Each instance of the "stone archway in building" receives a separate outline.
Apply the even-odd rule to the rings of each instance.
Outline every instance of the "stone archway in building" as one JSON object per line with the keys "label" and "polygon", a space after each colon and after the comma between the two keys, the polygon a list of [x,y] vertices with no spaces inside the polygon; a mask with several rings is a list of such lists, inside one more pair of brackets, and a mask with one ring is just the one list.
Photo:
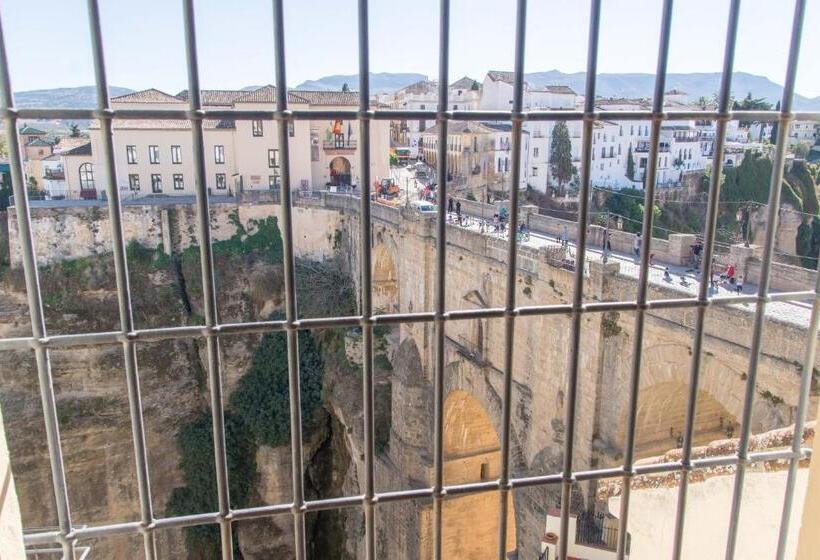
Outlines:
{"label": "stone archway in building", "polygon": [[351,185],[351,166],[350,162],[346,157],[338,156],[332,159],[329,165],[330,179],[329,184],[335,186]]}
{"label": "stone archway in building", "polygon": [[[444,404],[443,418],[444,483],[449,485],[498,479],[500,474],[501,462],[500,442],[491,418],[480,402],[466,391],[454,390],[448,394]],[[484,492],[476,494],[449,498],[444,503],[442,522],[443,558],[454,559],[468,558],[477,560],[497,558],[500,502],[498,492]],[[510,495],[508,506],[506,551],[511,552],[516,549],[516,526],[513,499]]]}
{"label": "stone archway in building", "polygon": [[399,311],[399,294],[398,271],[396,260],[393,253],[386,243],[379,243],[373,249],[373,274],[372,278],[373,308],[376,312],[391,313]]}

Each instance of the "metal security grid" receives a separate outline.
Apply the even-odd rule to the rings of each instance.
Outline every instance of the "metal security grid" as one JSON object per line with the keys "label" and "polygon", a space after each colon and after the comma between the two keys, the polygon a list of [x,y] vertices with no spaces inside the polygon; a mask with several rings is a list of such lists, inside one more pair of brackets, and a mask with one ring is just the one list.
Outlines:
{"label": "metal security grid", "polygon": [[[672,16],[672,0],[664,0],[652,111],[594,111],[601,0],[592,0],[584,111],[523,112],[526,0],[517,0],[513,109],[509,111],[447,111],[450,9],[449,0],[440,2],[439,110],[435,111],[370,110],[368,1],[358,0],[360,100],[359,111],[291,111],[287,108],[283,0],[273,0],[277,98],[276,111],[204,110],[201,102],[193,0],[183,0],[190,110],[113,110],[110,105],[97,0],[87,0],[98,98],[97,109],[15,109],[0,18],[0,109],[5,122],[32,331],[31,337],[0,339],[0,350],[31,349],[35,353],[60,530],[27,533],[24,541],[30,545],[58,544],[65,559],[76,560],[84,554],[77,540],[142,533],[146,559],[156,559],[156,530],[206,524],[220,525],[223,560],[232,559],[232,522],[286,514],[294,516],[296,558],[305,559],[305,513],[358,506],[364,509],[367,559],[375,558],[375,519],[377,503],[424,498],[433,500],[434,557],[442,556],[442,505],[447,496],[498,491],[500,506],[498,559],[505,559],[508,498],[512,489],[543,485],[561,485],[562,501],[559,559],[567,556],[570,487],[574,482],[621,477],[624,483],[617,556],[624,558],[631,478],[635,475],[677,471],[682,473],[672,556],[680,558],[688,483],[687,473],[696,468],[736,465],[735,491],[725,557],[733,559],[746,465],[755,461],[779,459],[790,460],[777,557],[783,559],[798,461],[810,455],[797,434],[790,450],[749,453],[752,405],[767,301],[813,299],[794,432],[803,433],[820,315],[820,281],[813,291],[770,294],[768,288],[788,128],[793,119],[820,121],[820,113],[791,112],[805,0],[796,0],[785,84],[780,111],[730,111],[729,102],[740,0],[730,2],[722,80],[717,111],[663,112],[663,104]],[[578,228],[578,261],[584,261],[590,190],[591,136],[595,120],[651,120],[652,127],[645,207],[653,205],[660,130],[663,120],[709,119],[717,122],[712,180],[709,191],[702,278],[709,278],[720,189],[719,181],[727,122],[737,119],[779,122],[769,200],[768,223],[760,285],[756,295],[710,297],[704,281],[696,298],[648,300],[648,260],[652,213],[645,213],[638,290],[635,301],[583,303],[583,267],[576,268],[572,304],[515,306],[516,238],[509,236],[505,307],[449,311],[445,308],[446,226],[444,205],[438,209],[434,312],[373,315],[371,293],[370,124],[371,120],[434,119],[440,124],[438,173],[445,177],[447,124],[451,120],[508,120],[512,122],[513,185],[520,177],[521,130],[524,121],[583,120],[582,174]],[[205,118],[279,121],[358,118],[361,130],[361,315],[298,319],[295,286],[291,192],[283,188],[281,218],[284,251],[286,316],[284,320],[221,324],[218,319],[206,191],[202,123]],[[119,331],[47,336],[17,130],[19,118],[98,119],[101,126],[120,320]],[[184,119],[192,122],[205,325],[136,330],[134,326],[119,193],[116,187],[112,134],[112,119]],[[87,527],[73,524],[68,497],[48,350],[95,344],[123,345],[141,513],[139,521]],[[159,519],[153,511],[135,344],[193,336],[206,338],[219,511]],[[293,502],[231,510],[226,459],[219,340],[223,335],[287,331],[293,485]],[[363,384],[365,467],[363,495],[306,501],[304,495],[297,330],[361,326],[363,331]],[[375,490],[373,420],[373,325],[428,322],[435,326],[434,417],[434,478],[432,487],[379,493]],[[443,482],[443,412],[444,330],[447,321],[477,318],[504,318],[505,346],[501,444],[502,468],[499,480],[447,486]],[[563,471],[513,479],[510,475],[510,439],[514,326],[517,316],[570,315],[572,334],[567,380],[566,436]],[[635,332],[624,465],[618,468],[572,471],[582,316],[606,311],[635,311]],[[634,465],[634,452],[642,336],[646,310],[696,308],[696,319],[682,460],[662,464]],[[709,306],[754,302],[756,308],[738,455],[692,459],[692,445],[706,311]],[[283,184],[290,184],[287,127],[279,126]],[[510,221],[517,224],[518,190],[511,189]],[[441,183],[440,201],[447,197],[447,184]]]}

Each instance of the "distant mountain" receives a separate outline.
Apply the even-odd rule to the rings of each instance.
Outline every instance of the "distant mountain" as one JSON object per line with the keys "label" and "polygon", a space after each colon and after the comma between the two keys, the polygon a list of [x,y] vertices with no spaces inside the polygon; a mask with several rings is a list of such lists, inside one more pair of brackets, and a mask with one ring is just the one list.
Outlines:
{"label": "distant mountain", "polygon": [[[15,103],[17,107],[24,108],[82,108],[87,109],[97,107],[96,86],[80,86],[82,87],[46,89],[15,92]],[[113,86],[109,86],[109,95],[113,97],[133,92],[135,90]]]}
{"label": "distant mountain", "polygon": [[[412,73],[370,73],[370,93],[390,93],[416,82],[427,79],[427,75]],[[347,83],[351,90],[358,90],[359,84],[358,74],[338,75],[327,76],[314,80],[308,80],[298,85],[294,89],[315,90],[323,90],[338,91],[342,89],[343,84]]]}
{"label": "distant mountain", "polygon": [[[656,75],[647,73],[603,73],[598,75],[596,83],[596,95],[606,97],[652,97]],[[667,77],[667,89],[678,89],[687,93],[690,100],[694,101],[703,96],[709,99],[719,90],[721,73],[670,73]],[[782,96],[782,86],[765,77],[743,72],[735,72],[732,81],[732,92],[735,98],[745,97],[750,91],[755,98],[763,97],[774,105]],[[584,93],[586,72],[568,73],[553,70],[526,74],[527,81],[536,88],[548,85],[567,85],[580,94]],[[811,99],[795,93],[794,106],[795,110],[820,110],[820,96]]]}

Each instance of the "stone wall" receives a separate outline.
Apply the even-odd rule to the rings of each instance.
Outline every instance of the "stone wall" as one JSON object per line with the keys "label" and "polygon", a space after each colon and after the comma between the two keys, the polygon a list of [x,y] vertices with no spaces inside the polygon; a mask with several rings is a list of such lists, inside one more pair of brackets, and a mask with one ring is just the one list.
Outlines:
{"label": "stone wall", "polygon": [[[52,208],[31,208],[31,224],[37,261],[41,266],[63,260],[111,253],[111,234],[108,211],[104,206]],[[161,247],[181,251],[198,243],[196,207],[192,204],[150,205],[123,205],[123,229],[126,243],[134,241],[151,248]],[[297,256],[320,259],[330,255],[339,225],[338,212],[301,206],[293,208],[294,249]],[[213,242],[228,239],[236,233],[236,218],[246,229],[253,230],[253,221],[281,215],[281,206],[272,203],[242,204],[211,204],[211,234]],[[0,243],[9,250],[11,267],[21,266],[22,256],[16,216],[11,212],[3,224],[8,226],[8,241],[4,243],[3,228],[0,228]]]}
{"label": "stone wall", "polygon": [[[770,284],[772,288],[782,291],[799,291],[812,290],[816,284],[817,278],[817,271],[809,269],[777,262],[773,262],[771,266],[770,279]],[[750,283],[759,284],[762,264],[761,260],[756,258],[751,258],[746,261],[746,269],[745,281]]]}

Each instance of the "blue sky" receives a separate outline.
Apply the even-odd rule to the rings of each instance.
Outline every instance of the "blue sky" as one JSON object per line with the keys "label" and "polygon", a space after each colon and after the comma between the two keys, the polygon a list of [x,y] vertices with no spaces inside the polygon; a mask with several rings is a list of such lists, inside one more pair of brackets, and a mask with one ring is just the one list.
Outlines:
{"label": "blue sky", "polygon": [[[86,85],[94,82],[84,0],[4,0],[0,6],[9,52],[13,86],[17,90]],[[138,89],[153,86],[173,93],[186,87],[181,1],[162,0],[100,0],[110,84]],[[270,0],[200,0],[196,3],[202,82],[205,88],[232,88],[273,82],[272,17]],[[356,0],[285,0],[288,84],[332,74],[357,73]],[[438,0],[370,0],[371,71],[418,72],[434,77],[438,74]],[[452,0],[451,80],[467,74],[480,80],[488,69],[513,69],[514,0]],[[583,0],[529,0],[526,71],[558,69],[567,72],[585,69],[589,5]],[[653,72],[656,62],[661,0],[603,0],[599,72]],[[783,84],[794,0],[743,0],[735,69],[763,75]],[[669,68],[671,72],[719,71],[721,64],[729,0],[678,0],[675,5]],[[811,97],[820,95],[820,79],[815,56],[820,50],[820,1],[809,1],[796,91]],[[716,18],[704,16],[714,9]]]}

